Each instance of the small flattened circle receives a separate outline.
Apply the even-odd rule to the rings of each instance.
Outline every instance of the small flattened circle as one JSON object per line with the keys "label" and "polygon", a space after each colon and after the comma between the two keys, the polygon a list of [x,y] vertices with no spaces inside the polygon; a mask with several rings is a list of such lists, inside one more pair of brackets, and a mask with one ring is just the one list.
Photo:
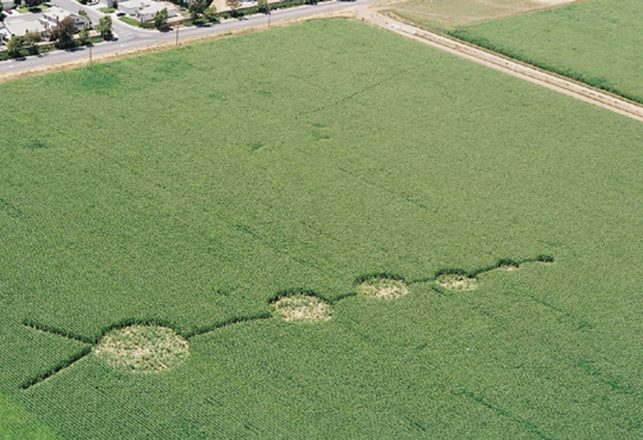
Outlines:
{"label": "small flattened circle", "polygon": [[478,280],[474,277],[470,277],[464,274],[441,274],[436,280],[439,285],[444,288],[449,290],[458,291],[470,291],[476,289],[478,286]]}
{"label": "small flattened circle", "polygon": [[403,281],[404,280],[384,277],[376,277],[364,281],[358,286],[359,293],[365,296],[377,299],[396,299],[406,295],[410,292],[407,284]]}
{"label": "small flattened circle", "polygon": [[277,299],[273,304],[274,310],[276,314],[286,321],[298,321],[307,322],[326,321],[331,318],[331,311],[329,305],[317,297],[303,293],[283,296]]}

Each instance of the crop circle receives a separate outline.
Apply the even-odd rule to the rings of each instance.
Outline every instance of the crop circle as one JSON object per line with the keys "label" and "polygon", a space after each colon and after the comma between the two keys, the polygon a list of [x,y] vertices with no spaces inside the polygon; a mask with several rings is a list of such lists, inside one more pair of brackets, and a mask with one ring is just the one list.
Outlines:
{"label": "crop circle", "polygon": [[409,291],[408,285],[403,281],[404,280],[384,277],[377,277],[363,281],[358,287],[359,293],[365,296],[377,299],[396,299],[406,295]]}
{"label": "crop circle", "polygon": [[330,308],[328,304],[316,297],[308,294],[301,293],[298,294],[283,296],[276,300],[273,304],[274,309],[276,314],[286,321],[299,321],[308,322],[325,321],[331,318]]}
{"label": "crop circle", "polygon": [[109,365],[116,369],[139,373],[157,373],[179,365],[186,359],[189,353],[189,346],[188,341],[173,330],[167,327],[146,325],[133,325],[112,330],[103,336],[94,349],[94,354]]}
{"label": "crop circle", "polygon": [[449,290],[458,291],[468,291],[476,289],[478,286],[477,278],[468,276],[464,274],[442,274],[437,279],[437,283],[442,287]]}

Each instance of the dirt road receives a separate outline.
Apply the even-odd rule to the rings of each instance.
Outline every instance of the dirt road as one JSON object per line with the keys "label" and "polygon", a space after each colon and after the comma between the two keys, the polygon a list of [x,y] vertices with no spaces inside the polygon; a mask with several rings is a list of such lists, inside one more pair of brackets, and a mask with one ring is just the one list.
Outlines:
{"label": "dirt road", "polygon": [[554,74],[487,51],[445,36],[435,33],[395,20],[369,8],[360,8],[357,13],[358,17],[369,23],[442,50],[534,83],[629,117],[643,123],[643,107],[626,100]]}

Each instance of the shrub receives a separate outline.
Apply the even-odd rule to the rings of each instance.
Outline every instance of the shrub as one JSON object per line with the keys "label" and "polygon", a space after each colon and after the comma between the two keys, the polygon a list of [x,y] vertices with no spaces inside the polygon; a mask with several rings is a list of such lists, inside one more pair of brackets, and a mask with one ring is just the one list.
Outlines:
{"label": "shrub", "polygon": [[110,16],[105,16],[100,19],[98,24],[97,29],[104,41],[105,40],[110,40],[113,38],[112,27],[112,20]]}
{"label": "shrub", "polygon": [[220,20],[219,16],[216,12],[216,6],[215,8],[213,4],[212,6],[205,11],[203,17],[207,20],[212,23],[218,23]]}
{"label": "shrub", "polygon": [[73,37],[77,30],[74,20],[70,15],[59,22],[58,24],[52,31],[50,39],[53,41],[56,41],[56,45],[58,48],[65,49],[74,46]]}
{"label": "shrub", "polygon": [[516,51],[498,45],[483,37],[473,35],[465,29],[457,28],[457,29],[446,31],[447,35],[485,49],[525,63],[556,74],[570,78],[574,80],[591,86],[623,97],[630,100],[643,104],[643,98],[635,95],[624,92],[614,86],[605,78],[589,77],[581,73],[576,72],[570,69],[560,68],[537,60]]}
{"label": "shrub", "polygon": [[168,25],[167,21],[168,17],[168,13],[167,8],[163,8],[163,9],[157,12],[156,13],[153,20],[154,25],[158,30],[162,30],[167,29]]}
{"label": "shrub", "polygon": [[7,45],[7,53],[10,58],[18,58],[22,56],[22,50],[24,45],[23,38],[13,35],[9,41]]}
{"label": "shrub", "polygon": [[30,55],[36,55],[40,52],[39,48],[40,47],[36,44],[43,40],[39,32],[26,32],[24,39],[25,47],[26,47]]}
{"label": "shrub", "polygon": [[268,0],[258,0],[257,5],[258,11],[262,12],[262,13],[266,14],[270,12],[270,8],[268,2]]}

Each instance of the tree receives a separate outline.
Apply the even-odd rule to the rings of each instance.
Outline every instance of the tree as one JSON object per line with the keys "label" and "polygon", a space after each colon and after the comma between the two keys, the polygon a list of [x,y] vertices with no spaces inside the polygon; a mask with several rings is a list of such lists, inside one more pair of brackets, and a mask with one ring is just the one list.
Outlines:
{"label": "tree", "polygon": [[103,16],[99,21],[97,26],[97,30],[101,36],[105,40],[110,40],[113,38],[112,27],[112,20],[110,16]]}
{"label": "tree", "polygon": [[193,20],[197,19],[201,15],[206,11],[212,2],[212,0],[190,0],[188,6],[188,10],[190,13]]}
{"label": "tree", "polygon": [[89,30],[87,27],[83,27],[80,31],[78,41],[80,45],[89,45],[91,42],[89,35]]}
{"label": "tree", "polygon": [[35,8],[39,6],[43,3],[43,0],[23,0],[24,4],[30,9]]}
{"label": "tree", "polygon": [[31,55],[35,55],[39,53],[39,46],[36,44],[41,41],[42,41],[42,37],[39,32],[34,31],[32,32],[27,32],[24,37],[24,45]]}
{"label": "tree", "polygon": [[167,28],[168,26],[167,20],[168,18],[168,13],[167,8],[163,8],[162,10],[156,12],[153,19],[154,25],[158,30],[163,30]]}
{"label": "tree", "polygon": [[24,44],[22,38],[15,35],[13,35],[8,42],[7,47],[8,55],[12,58],[17,58],[22,55],[22,51]]}
{"label": "tree", "polygon": [[267,0],[258,0],[257,3],[258,10],[263,13],[266,14],[270,13],[270,10],[269,5]]}
{"label": "tree", "polygon": [[86,19],[86,26],[84,27],[88,27],[90,29],[92,28],[93,24],[91,20],[91,19],[86,11],[82,9],[81,8],[78,12],[78,15]]}
{"label": "tree", "polygon": [[209,8],[207,8],[203,15],[204,15],[205,20],[206,19],[210,22],[219,22],[219,17],[217,14],[217,10],[215,5],[211,4]]}
{"label": "tree", "polygon": [[42,37],[40,33],[36,31],[28,31],[25,35],[25,40],[28,44],[32,44],[37,43],[42,41]]}
{"label": "tree", "polygon": [[233,15],[235,15],[236,9],[238,9],[241,5],[241,1],[239,0],[226,0],[226,4],[231,10]]}
{"label": "tree", "polygon": [[74,44],[73,38],[77,30],[74,18],[72,16],[68,16],[58,22],[57,26],[52,30],[50,40],[55,40],[57,48],[71,48]]}

